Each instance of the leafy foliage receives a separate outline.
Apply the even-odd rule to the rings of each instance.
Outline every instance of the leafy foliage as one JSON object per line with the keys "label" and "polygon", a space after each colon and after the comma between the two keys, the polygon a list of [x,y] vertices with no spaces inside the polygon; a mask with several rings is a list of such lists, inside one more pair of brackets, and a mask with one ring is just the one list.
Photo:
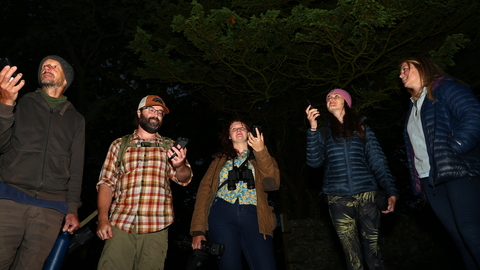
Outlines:
{"label": "leafy foliage", "polygon": [[[322,171],[306,167],[304,158],[305,144],[305,99],[309,98],[325,115],[324,100],[326,92],[333,87],[343,87],[353,95],[355,108],[368,116],[368,124],[373,127],[386,153],[401,194],[397,210],[406,212],[417,204],[410,191],[403,144],[401,136],[404,112],[408,99],[398,84],[397,62],[402,58],[414,54],[430,55],[453,75],[477,88],[480,84],[480,69],[476,68],[480,52],[479,3],[475,0],[447,0],[425,1],[401,0],[295,0],[216,0],[185,1],[181,0],[73,0],[66,1],[2,0],[0,52],[18,66],[27,83],[21,94],[36,89],[38,62],[47,54],[59,54],[75,67],[75,80],[66,94],[87,121],[86,160],[80,217],[88,216],[96,207],[95,184],[109,144],[115,139],[132,131],[131,121],[139,100],[145,95],[154,93],[163,97],[172,112],[165,119],[161,132],[169,137],[184,136],[192,139],[188,150],[189,161],[194,165],[194,181],[186,188],[174,188],[176,221],[171,228],[172,234],[188,231],[196,188],[218,145],[217,134],[226,118],[241,117],[263,126],[269,150],[278,161],[282,174],[281,194],[274,193],[272,202],[293,219],[326,215],[326,210],[319,195]],[[417,233],[413,238],[410,224],[400,220],[398,235],[411,237],[392,237],[397,248],[386,261],[397,261],[400,270],[409,259],[412,266],[420,260],[408,251],[433,242]],[[69,263],[85,270],[85,265],[95,265],[101,249],[101,241],[97,240],[84,249],[78,261]],[[421,259],[425,266],[436,250],[433,243]],[[322,259],[339,264],[330,253],[318,252],[325,255]],[[435,266],[442,267],[441,259],[449,256],[436,256]],[[424,234],[440,223],[431,222]],[[430,218],[420,215],[414,219],[419,222]]]}
{"label": "leafy foliage", "polygon": [[[178,88],[185,93],[198,93],[217,110],[243,116],[268,127],[271,148],[283,169],[283,185],[292,198],[300,195],[304,187],[295,180],[305,170],[302,156],[305,125],[304,117],[305,99],[309,98],[317,104],[323,104],[323,96],[334,87],[346,88],[353,95],[355,108],[366,115],[382,110],[382,115],[376,115],[372,117],[381,128],[386,129],[400,122],[404,115],[396,112],[405,105],[400,102],[397,64],[402,58],[412,54],[429,54],[440,63],[452,66],[455,53],[468,45],[470,32],[462,31],[464,21],[478,14],[478,2],[469,0],[457,1],[446,1],[338,0],[334,5],[329,1],[315,3],[307,1],[296,5],[281,1],[273,7],[267,3],[260,9],[261,3],[246,1],[234,1],[231,6],[205,9],[200,2],[192,1],[190,15],[181,14],[174,16],[171,24],[172,30],[178,34],[170,38],[153,34],[155,27],[139,28],[130,46],[145,64],[136,73],[144,78],[166,82],[193,85],[187,89]],[[387,112],[387,103],[393,110]]]}

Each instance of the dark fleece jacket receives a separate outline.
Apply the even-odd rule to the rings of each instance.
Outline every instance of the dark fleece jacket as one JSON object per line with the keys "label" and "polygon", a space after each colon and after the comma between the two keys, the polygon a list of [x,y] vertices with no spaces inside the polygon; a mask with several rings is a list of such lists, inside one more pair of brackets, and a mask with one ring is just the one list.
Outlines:
{"label": "dark fleece jacket", "polygon": [[31,196],[39,199],[55,201],[67,201],[68,214],[77,214],[77,210],[81,204],[80,200],[81,186],[83,174],[85,134],[85,121],[83,116],[77,112],[71,103],[67,101],[51,109],[43,97],[39,90],[26,94],[18,100],[16,106],[10,106],[0,102],[0,180],[22,191]]}

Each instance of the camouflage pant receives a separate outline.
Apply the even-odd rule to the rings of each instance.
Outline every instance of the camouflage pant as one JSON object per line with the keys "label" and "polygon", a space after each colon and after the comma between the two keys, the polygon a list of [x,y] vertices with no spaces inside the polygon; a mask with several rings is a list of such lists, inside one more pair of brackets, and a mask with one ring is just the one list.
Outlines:
{"label": "camouflage pant", "polygon": [[347,265],[349,270],[363,270],[364,263],[367,269],[374,270],[384,268],[378,243],[380,220],[380,213],[375,202],[376,191],[372,191],[349,196],[328,196],[328,202],[330,214],[332,220],[336,231],[340,239],[346,258]]}

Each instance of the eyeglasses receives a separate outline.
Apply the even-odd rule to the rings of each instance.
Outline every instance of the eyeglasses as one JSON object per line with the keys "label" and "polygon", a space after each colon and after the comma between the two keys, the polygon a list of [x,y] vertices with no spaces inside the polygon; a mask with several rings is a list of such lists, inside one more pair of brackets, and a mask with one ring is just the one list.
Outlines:
{"label": "eyeglasses", "polygon": [[248,130],[243,126],[239,127],[235,127],[231,128],[232,133],[233,132],[242,131]]}
{"label": "eyeglasses", "polygon": [[152,107],[145,107],[143,108],[142,109],[142,110],[146,110],[151,114],[157,114],[159,116],[163,117],[165,115],[164,111],[160,110],[157,110]]}

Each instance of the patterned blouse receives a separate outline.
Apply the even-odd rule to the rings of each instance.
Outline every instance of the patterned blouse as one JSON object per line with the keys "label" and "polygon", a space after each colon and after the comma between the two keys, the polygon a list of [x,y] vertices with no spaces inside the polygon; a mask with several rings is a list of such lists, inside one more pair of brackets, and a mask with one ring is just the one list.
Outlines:
{"label": "patterned blouse", "polygon": [[[234,205],[237,199],[239,200],[239,204],[248,205],[257,205],[256,189],[247,189],[247,182],[239,181],[236,185],[237,188],[234,190],[229,190],[226,184],[217,191],[217,196]],[[227,160],[222,168],[220,172],[219,179],[219,185],[228,180],[228,172],[233,169],[233,164],[238,167],[247,159],[249,155],[249,151],[244,150],[239,158],[236,158],[232,160]],[[255,177],[255,170],[252,164],[248,160],[248,169],[251,169],[254,177]]]}

